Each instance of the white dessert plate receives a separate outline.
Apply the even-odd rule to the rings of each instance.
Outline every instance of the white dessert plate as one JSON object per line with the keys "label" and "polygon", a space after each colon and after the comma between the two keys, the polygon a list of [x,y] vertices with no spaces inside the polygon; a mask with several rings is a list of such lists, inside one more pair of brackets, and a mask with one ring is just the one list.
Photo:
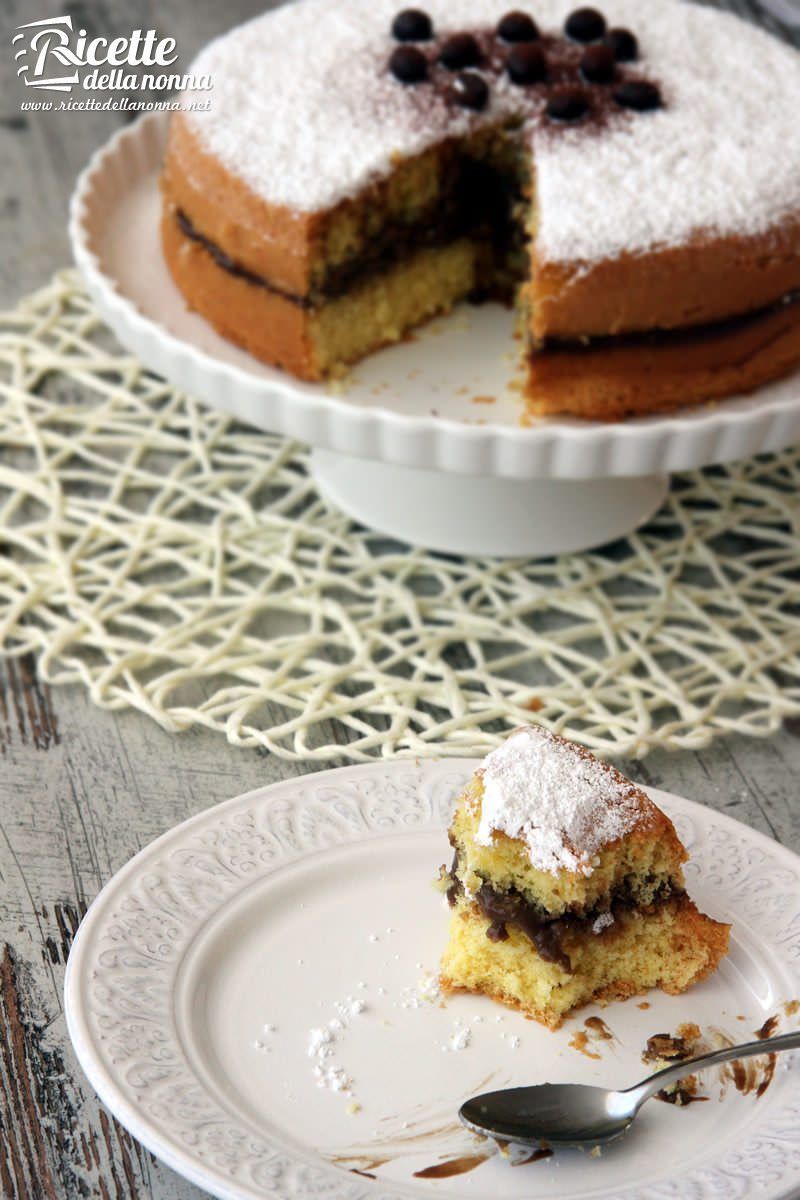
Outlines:
{"label": "white dessert plate", "polygon": [[[780,846],[723,815],[677,797],[656,793],[690,849],[689,886],[702,908],[733,923],[732,951],[715,976],[681,998],[659,994],[580,1012],[554,1033],[480,996],[434,997],[431,986],[448,923],[447,905],[430,881],[448,854],[446,827],[452,799],[477,764],[461,761],[369,764],[290,779],[219,805],[165,834],[126,865],[103,890],[82,923],[70,956],[65,987],[68,1028],[81,1065],[105,1104],[148,1149],[212,1195],[230,1200],[398,1200],[402,1197],[655,1200],[745,1197],[788,1200],[800,1190],[800,1062],[785,1056],[760,1099],[707,1077],[704,1102],[680,1109],[652,1100],[626,1138],[596,1158],[574,1150],[515,1168],[457,1125],[457,1106],[477,1089],[550,1080],[627,1086],[646,1073],[639,1058],[648,1036],[690,1021],[743,1041],[773,1016],[784,1031],[797,1025],[794,1000],[800,996],[800,860]],[[600,1014],[613,1039],[601,1041],[585,1019]],[[350,1081],[348,1093],[319,1085],[325,1083]]]}
{"label": "white dessert plate", "polygon": [[672,415],[608,424],[549,418],[521,428],[522,401],[513,383],[519,351],[513,336],[514,314],[498,305],[464,306],[420,331],[412,341],[381,351],[356,367],[343,389],[301,382],[262,364],[216,334],[204,319],[188,311],[168,272],[160,250],[158,174],[163,156],[168,114],[153,113],[116,134],[93,158],[78,182],[72,203],[70,229],[75,257],[98,308],[123,343],[153,369],[202,400],[254,426],[302,440],[314,447],[313,468],[321,488],[345,511],[380,530],[445,551],[504,554],[565,551],[597,544],[628,531],[654,512],[666,493],[666,473],[782,448],[800,436],[800,373],[747,397]]}

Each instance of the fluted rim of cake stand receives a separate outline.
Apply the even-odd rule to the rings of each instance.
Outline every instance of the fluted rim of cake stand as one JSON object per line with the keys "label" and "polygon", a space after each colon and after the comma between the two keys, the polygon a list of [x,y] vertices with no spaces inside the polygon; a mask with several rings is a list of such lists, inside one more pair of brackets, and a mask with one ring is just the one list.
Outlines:
{"label": "fluted rim of cake stand", "polygon": [[321,385],[301,387],[292,377],[276,370],[267,379],[219,359],[179,337],[144,314],[105,269],[97,251],[93,218],[100,202],[138,168],[148,167],[163,150],[169,113],[160,111],[144,115],[117,132],[95,152],[77,181],[70,205],[69,231],[75,260],[98,310],[121,341],[148,366],[200,399],[251,424],[254,404],[265,412],[256,426],[335,452],[397,465],[455,473],[523,479],[592,479],[639,476],[696,468],[781,449],[800,437],[800,371],[748,398],[738,397],[674,414],[632,419],[619,423],[581,422],[549,418],[526,427],[496,423],[472,425],[439,416],[410,415],[378,404],[363,409]]}

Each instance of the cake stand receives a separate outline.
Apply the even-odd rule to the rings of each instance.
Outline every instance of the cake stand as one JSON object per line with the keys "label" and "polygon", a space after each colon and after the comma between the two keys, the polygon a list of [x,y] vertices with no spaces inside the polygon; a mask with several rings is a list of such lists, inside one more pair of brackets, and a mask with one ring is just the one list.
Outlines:
{"label": "cake stand", "polygon": [[498,305],[464,306],[420,331],[412,340],[372,355],[339,386],[302,383],[262,364],[219,337],[201,316],[188,312],[160,253],[158,180],[169,114],[153,113],[117,133],[92,159],[78,181],[71,205],[70,230],[75,257],[97,308],[121,341],[149,367],[200,400],[251,425],[310,443],[314,478],[324,496],[362,524],[402,540],[442,552],[506,556],[540,556],[589,548],[628,534],[655,512],[667,494],[669,473],[779,449],[800,436],[800,373],[751,395],[669,415],[609,424],[550,418],[522,425],[513,313]]}

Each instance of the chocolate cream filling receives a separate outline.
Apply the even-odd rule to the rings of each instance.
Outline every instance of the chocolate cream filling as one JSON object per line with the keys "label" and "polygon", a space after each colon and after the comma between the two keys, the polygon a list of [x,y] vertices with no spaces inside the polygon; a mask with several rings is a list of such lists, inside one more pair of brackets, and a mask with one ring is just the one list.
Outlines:
{"label": "chocolate cream filling", "polygon": [[[176,209],[175,217],[183,234],[203,247],[221,269],[256,286],[263,288],[305,309],[311,309],[343,295],[357,284],[408,258],[416,251],[443,246],[467,235],[486,246],[487,290],[495,296],[501,289],[489,284],[513,255],[519,261],[524,254],[523,235],[519,223],[512,220],[512,209],[520,198],[519,187],[512,178],[477,160],[465,159],[452,166],[444,190],[445,194],[435,211],[416,221],[388,223],[366,243],[358,257],[328,266],[319,282],[305,295],[299,295],[281,287],[233,259],[211,239],[201,232],[183,210]],[[503,289],[509,299],[512,288]]]}
{"label": "chocolate cream filling", "polygon": [[[649,913],[658,906],[685,895],[683,888],[668,879],[657,887],[647,905],[641,905],[637,898],[643,889],[651,887],[652,879],[625,882],[603,902],[588,912],[568,913],[554,917],[513,889],[502,893],[485,881],[470,899],[489,921],[485,936],[494,942],[508,940],[507,925],[514,925],[528,937],[544,961],[555,963],[571,974],[572,964],[563,944],[569,933],[582,937],[599,936],[622,913],[636,909]],[[457,856],[449,873],[448,901],[453,907],[466,892],[456,874],[458,863]]]}
{"label": "chocolate cream filling", "polygon": [[693,326],[605,335],[597,335],[585,338],[547,338],[539,346],[532,348],[532,354],[590,354],[594,351],[616,348],[639,347],[665,348],[673,345],[677,349],[708,341],[721,336],[733,337],[756,325],[760,322],[800,303],[800,289],[788,292],[775,301],[748,312]]}
{"label": "chocolate cream filling", "polygon": [[[200,232],[182,210],[176,210],[176,220],[183,234],[203,247],[221,269],[305,309],[312,309],[347,292],[351,287],[401,261],[416,250],[445,245],[460,237],[469,235],[483,240],[494,261],[501,255],[508,257],[523,254],[518,225],[503,215],[513,204],[513,192],[498,190],[496,186],[477,182],[481,177],[475,174],[473,200],[469,206],[449,205],[436,217],[423,225],[392,225],[386,227],[361,258],[343,263],[329,269],[319,287],[305,296],[291,293],[232,259],[215,243]],[[733,336],[790,307],[800,305],[799,289],[787,293],[774,302],[749,312],[698,325],[679,328],[594,336],[583,339],[548,339],[530,351],[535,355],[580,355],[610,348],[687,346],[721,336]],[[509,299],[508,287],[493,287],[488,284],[471,299],[498,298]],[[493,206],[486,200],[487,193],[494,197]],[[486,168],[494,178],[504,178]]]}

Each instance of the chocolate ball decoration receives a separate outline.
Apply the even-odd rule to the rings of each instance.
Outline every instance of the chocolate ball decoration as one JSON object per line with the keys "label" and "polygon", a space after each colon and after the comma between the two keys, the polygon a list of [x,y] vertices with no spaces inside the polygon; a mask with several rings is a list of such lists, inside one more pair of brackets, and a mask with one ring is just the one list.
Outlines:
{"label": "chocolate ball decoration", "polygon": [[616,64],[613,52],[609,46],[598,43],[589,46],[583,53],[580,64],[580,73],[588,83],[607,84],[613,82],[616,76]]}
{"label": "chocolate ball decoration", "polygon": [[577,87],[564,86],[554,89],[549,98],[546,107],[547,115],[551,120],[559,122],[573,122],[581,119],[589,110],[589,100],[585,92]]}
{"label": "chocolate ball decoration", "polygon": [[547,64],[544,52],[537,43],[523,43],[512,47],[506,61],[507,72],[513,83],[522,86],[543,82],[547,76]]}
{"label": "chocolate ball decoration", "polygon": [[539,31],[535,22],[528,14],[518,10],[513,10],[503,16],[497,26],[496,32],[498,37],[507,43],[515,44],[536,41],[539,36]]}
{"label": "chocolate ball decoration", "polygon": [[611,48],[617,62],[632,62],[638,58],[638,41],[632,32],[624,28],[611,28],[604,37],[604,43]]}
{"label": "chocolate ball decoration", "polygon": [[465,71],[456,76],[449,90],[449,95],[453,102],[461,107],[476,111],[480,111],[486,108],[489,100],[489,88],[482,76],[472,71]]}
{"label": "chocolate ball decoration", "polygon": [[639,112],[652,111],[662,107],[663,102],[660,90],[656,85],[646,81],[627,81],[614,90],[614,99],[619,106]]}
{"label": "chocolate ball decoration", "polygon": [[601,39],[606,31],[606,20],[596,8],[584,7],[576,10],[569,16],[565,24],[565,32],[570,39],[583,43],[589,43]]}
{"label": "chocolate ball decoration", "polygon": [[416,47],[408,45],[401,45],[392,52],[389,62],[390,71],[398,81],[407,85],[419,83],[425,80],[428,74],[428,62],[424,53]]}
{"label": "chocolate ball decoration", "polygon": [[475,37],[467,33],[454,34],[446,40],[442,46],[439,55],[439,61],[447,68],[454,71],[478,65],[481,60],[481,50]]}
{"label": "chocolate ball decoration", "polygon": [[396,40],[403,42],[427,41],[433,39],[433,24],[429,15],[421,9],[409,8],[398,12],[392,24],[391,31]]}

